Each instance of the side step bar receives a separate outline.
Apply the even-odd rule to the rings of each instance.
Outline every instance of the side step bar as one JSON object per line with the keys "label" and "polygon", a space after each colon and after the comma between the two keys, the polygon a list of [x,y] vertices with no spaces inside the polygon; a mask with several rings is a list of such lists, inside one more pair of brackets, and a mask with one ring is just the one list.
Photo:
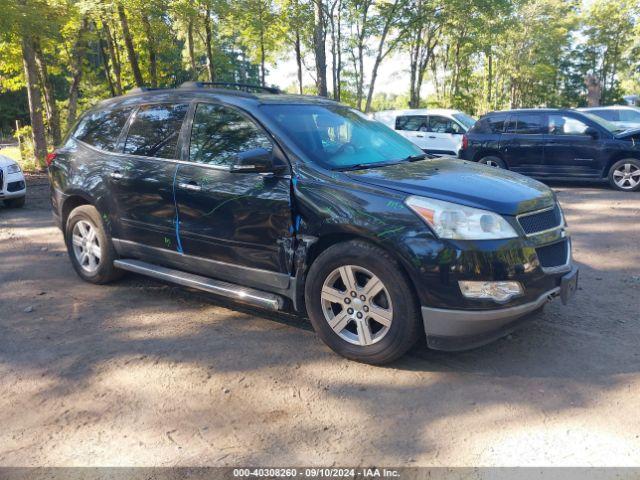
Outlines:
{"label": "side step bar", "polygon": [[201,290],[271,310],[281,310],[284,303],[282,297],[277,295],[201,276],[159,266],[138,260],[132,259],[119,259],[114,261],[114,267],[145,275],[177,284]]}

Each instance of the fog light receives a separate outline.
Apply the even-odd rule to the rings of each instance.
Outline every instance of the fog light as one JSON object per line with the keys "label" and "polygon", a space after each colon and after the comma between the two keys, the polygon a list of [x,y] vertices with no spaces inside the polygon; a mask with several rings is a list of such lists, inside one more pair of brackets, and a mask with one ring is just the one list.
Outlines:
{"label": "fog light", "polygon": [[505,302],[513,298],[523,294],[523,288],[519,282],[501,281],[459,281],[459,285],[462,293],[466,298],[475,299],[490,299],[499,302]]}

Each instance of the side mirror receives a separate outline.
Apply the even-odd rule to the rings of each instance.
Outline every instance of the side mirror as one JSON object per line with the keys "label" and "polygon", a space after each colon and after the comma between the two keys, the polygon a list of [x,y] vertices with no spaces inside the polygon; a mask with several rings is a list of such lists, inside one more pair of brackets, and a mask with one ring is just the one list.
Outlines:
{"label": "side mirror", "polygon": [[585,131],[585,134],[589,136],[594,140],[596,140],[599,138],[599,134],[598,130],[592,127],[588,127]]}
{"label": "side mirror", "polygon": [[273,153],[265,148],[260,147],[249,150],[237,154],[234,162],[230,168],[230,172],[261,173],[273,172],[281,169],[275,165]]}

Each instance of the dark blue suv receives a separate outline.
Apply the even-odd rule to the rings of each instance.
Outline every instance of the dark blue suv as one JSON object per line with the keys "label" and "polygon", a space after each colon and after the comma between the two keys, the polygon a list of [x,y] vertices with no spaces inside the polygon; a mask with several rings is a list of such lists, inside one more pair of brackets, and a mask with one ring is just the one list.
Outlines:
{"label": "dark blue suv", "polygon": [[636,191],[640,189],[640,129],[625,130],[595,115],[568,109],[527,109],[490,113],[480,118],[463,139],[460,158],[514,171],[526,175],[542,179],[587,180],[609,181],[613,188],[624,191]]}
{"label": "dark blue suv", "polygon": [[81,279],[98,284],[112,281],[128,270],[267,308],[307,313],[318,335],[337,353],[361,361],[380,364],[401,356],[424,334],[431,348],[453,350],[481,345],[509,331],[558,295],[565,303],[577,287],[577,269],[572,262],[571,243],[560,207],[552,190],[537,181],[516,174],[458,160],[430,158],[408,140],[357,111],[327,99],[262,92],[252,93],[190,83],[178,89],[139,92],[107,100],[85,114],[60,147],[48,157],[53,211],[65,239],[71,262]]}

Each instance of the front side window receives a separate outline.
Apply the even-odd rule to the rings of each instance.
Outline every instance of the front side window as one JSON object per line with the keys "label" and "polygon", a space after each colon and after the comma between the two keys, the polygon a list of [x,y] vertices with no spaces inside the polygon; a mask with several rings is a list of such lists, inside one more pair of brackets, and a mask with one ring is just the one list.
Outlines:
{"label": "front side window", "polygon": [[189,160],[193,162],[224,166],[229,166],[233,164],[237,154],[257,148],[264,148],[272,151],[272,144],[269,138],[255,122],[233,109],[228,107],[212,104],[198,104],[194,116],[189,151]]}
{"label": "front side window", "polygon": [[137,112],[128,132],[124,148],[124,153],[135,155],[171,159],[178,157],[176,150],[181,127],[188,108],[188,104],[158,104],[141,106]]}
{"label": "front side window", "polygon": [[640,123],[640,111],[629,109],[622,109],[619,111],[620,119],[621,121],[626,122],[636,123]]}
{"label": "front side window", "polygon": [[463,133],[461,127],[456,122],[451,119],[445,117],[439,116],[429,116],[429,131],[436,133],[445,133],[452,134]]}
{"label": "front side window", "polygon": [[422,131],[424,132],[428,130],[428,118],[425,116],[399,116],[396,120],[396,130],[407,131]]}
{"label": "front side window", "polygon": [[577,119],[572,117],[561,115],[549,115],[549,133],[556,135],[585,135],[588,128],[588,125]]}
{"label": "front side window", "polygon": [[102,150],[113,151],[121,132],[131,113],[132,107],[127,109],[109,110],[105,110],[89,114],[81,120],[73,136],[77,139]]}
{"label": "front side window", "polygon": [[419,148],[402,136],[380,123],[370,119],[358,111],[338,105],[323,105],[301,104],[287,105],[265,104],[260,107],[264,114],[279,127],[287,138],[294,144],[312,161],[326,168],[337,169],[361,166],[371,166],[379,164],[400,162],[424,153]]}

